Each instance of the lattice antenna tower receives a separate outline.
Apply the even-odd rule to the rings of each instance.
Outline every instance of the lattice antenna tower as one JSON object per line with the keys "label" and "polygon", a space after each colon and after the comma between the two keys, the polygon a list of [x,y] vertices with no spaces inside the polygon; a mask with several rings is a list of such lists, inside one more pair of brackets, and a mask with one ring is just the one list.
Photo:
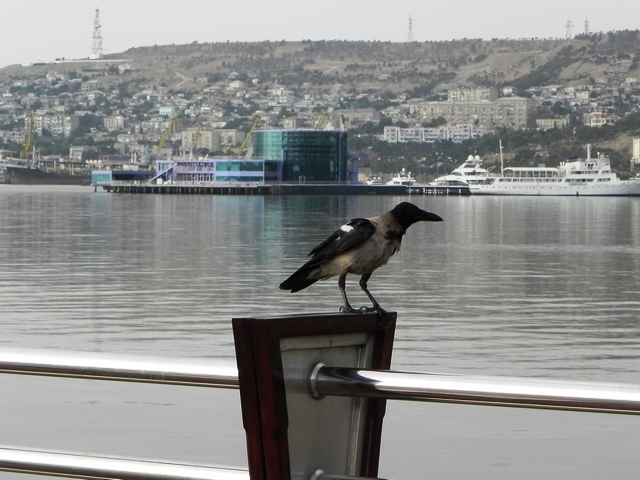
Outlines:
{"label": "lattice antenna tower", "polygon": [[584,27],[584,31],[585,35],[589,35],[590,31],[589,30],[589,24],[588,17],[585,17]]}
{"label": "lattice antenna tower", "polygon": [[573,25],[569,17],[567,20],[566,27],[566,31],[565,38],[567,39],[571,39],[572,37],[571,28]]}
{"label": "lattice antenna tower", "polygon": [[415,41],[413,33],[412,20],[411,14],[409,17],[409,22],[408,33],[407,42],[410,43],[414,42]]}
{"label": "lattice antenna tower", "polygon": [[101,28],[99,16],[99,9],[96,7],[93,33],[92,52],[89,58],[94,59],[99,59],[103,57],[102,39],[101,32]]}

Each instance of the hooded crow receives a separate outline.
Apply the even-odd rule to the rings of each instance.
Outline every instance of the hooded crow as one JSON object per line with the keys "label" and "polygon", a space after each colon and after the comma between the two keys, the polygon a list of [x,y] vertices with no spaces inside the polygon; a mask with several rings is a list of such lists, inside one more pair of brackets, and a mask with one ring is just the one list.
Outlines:
{"label": "hooded crow", "polygon": [[[312,250],[309,255],[313,257],[286,280],[280,284],[280,288],[295,293],[308,287],[319,280],[324,280],[334,276],[339,276],[338,285],[344,300],[344,305],[339,311],[349,313],[384,312],[367,288],[367,283],[374,270],[386,264],[391,256],[399,251],[403,235],[412,224],[422,221],[443,221],[441,217],[435,214],[421,209],[409,202],[402,202],[388,212],[376,217],[354,219],[344,225]],[[363,307],[355,310],[349,303],[345,289],[346,278],[347,274],[361,275],[360,286],[372,303],[373,307]]]}

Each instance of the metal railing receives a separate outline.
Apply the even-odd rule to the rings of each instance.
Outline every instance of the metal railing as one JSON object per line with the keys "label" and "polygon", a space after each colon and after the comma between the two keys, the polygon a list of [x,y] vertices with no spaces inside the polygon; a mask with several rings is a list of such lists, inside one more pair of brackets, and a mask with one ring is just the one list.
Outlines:
{"label": "metal railing", "polygon": [[115,479],[128,480],[249,480],[249,475],[246,470],[198,465],[187,465],[154,461],[92,456],[57,452],[26,450],[4,447],[0,447],[0,471],[46,475],[111,480]]}
{"label": "metal railing", "polygon": [[210,362],[203,361],[152,357],[131,356],[78,352],[47,352],[17,349],[1,349],[0,354],[0,373],[6,373],[61,377],[163,384],[225,388],[238,388],[238,378],[237,367],[231,363],[214,365]]}
{"label": "metal railing", "polygon": [[[231,364],[214,365],[210,362],[154,357],[136,357],[77,352],[48,352],[12,349],[1,349],[0,354],[0,373],[132,382],[220,388],[238,388],[237,368]],[[249,480],[249,472],[245,469],[222,468],[209,465],[191,465],[135,459],[81,455],[65,452],[42,451],[19,449],[0,445],[0,471],[57,476],[99,479],[143,480]]]}
{"label": "metal railing", "polygon": [[348,368],[327,367],[320,363],[312,372],[309,380],[311,393],[316,399],[327,395],[352,396],[406,400],[532,408],[553,409],[623,414],[640,414],[640,385],[603,383],[569,382],[549,379],[470,376],[391,371],[383,371]]}
{"label": "metal railing", "polygon": [[[366,370],[353,368],[329,367],[319,363],[307,377],[310,395],[319,399],[327,395],[352,396],[405,400],[584,411],[624,414],[640,414],[640,385],[571,382],[543,379],[484,377],[408,372]],[[3,349],[0,353],[0,373],[121,381],[236,389],[239,385],[237,367],[227,364],[214,364],[206,361],[126,356],[73,352],[46,352],[25,350]],[[81,455],[57,452],[26,450],[0,446],[0,470],[51,475],[134,480],[146,479],[155,480],[173,479],[248,480],[248,471],[200,465],[185,465],[144,460]],[[329,475],[318,470],[316,479],[349,478]]]}

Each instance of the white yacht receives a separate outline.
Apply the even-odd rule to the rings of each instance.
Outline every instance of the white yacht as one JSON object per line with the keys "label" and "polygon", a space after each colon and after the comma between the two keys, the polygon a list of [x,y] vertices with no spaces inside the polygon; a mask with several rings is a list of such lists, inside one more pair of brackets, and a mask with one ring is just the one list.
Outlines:
{"label": "white yacht", "polygon": [[609,158],[601,153],[597,153],[597,158],[591,158],[591,146],[587,144],[587,159],[571,158],[561,163],[558,168],[536,167],[512,167],[504,168],[501,176],[490,178],[490,183],[471,187],[472,194],[493,195],[587,196],[640,196],[640,179],[620,180],[615,173],[611,171]]}
{"label": "white yacht", "polygon": [[406,172],[405,168],[403,168],[400,173],[394,176],[390,181],[386,182],[386,185],[395,185],[412,186],[417,183],[415,179],[411,176],[411,172]]}
{"label": "white yacht", "polygon": [[461,165],[448,174],[443,176],[438,177],[429,184],[439,186],[464,186],[483,185],[489,183],[489,171],[481,166],[482,161],[478,155],[469,155],[468,159]]}
{"label": "white yacht", "polygon": [[370,176],[365,183],[367,185],[382,185],[382,181],[380,177],[378,176]]}

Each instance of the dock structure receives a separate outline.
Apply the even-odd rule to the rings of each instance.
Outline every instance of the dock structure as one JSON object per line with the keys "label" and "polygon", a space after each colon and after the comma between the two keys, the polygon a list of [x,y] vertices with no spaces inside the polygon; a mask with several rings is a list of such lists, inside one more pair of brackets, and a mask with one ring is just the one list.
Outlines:
{"label": "dock structure", "polygon": [[[471,194],[468,186],[415,185],[411,186],[397,185],[358,185],[336,184],[258,184],[252,183],[242,184],[238,183],[226,184],[175,184],[124,183],[116,184],[100,185],[104,190],[111,193],[138,194],[196,195],[260,195],[264,196],[273,195],[450,195],[459,196]],[[99,185],[94,185],[96,192]]]}

